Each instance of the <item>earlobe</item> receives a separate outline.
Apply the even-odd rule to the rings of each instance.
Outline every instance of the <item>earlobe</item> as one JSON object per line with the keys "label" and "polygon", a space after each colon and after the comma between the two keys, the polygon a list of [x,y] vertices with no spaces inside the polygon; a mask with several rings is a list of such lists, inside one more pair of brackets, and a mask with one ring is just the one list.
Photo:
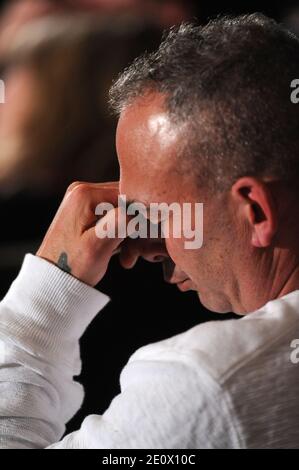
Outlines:
{"label": "earlobe", "polygon": [[253,246],[257,248],[264,248],[270,244],[267,241],[267,240],[264,235],[260,239],[259,234],[259,230],[257,231],[255,230],[252,234],[252,236],[251,241]]}
{"label": "earlobe", "polygon": [[252,230],[253,228],[251,241],[253,246],[260,248],[264,245],[262,243],[259,238],[259,234],[258,233],[255,229],[257,222],[257,216],[255,208],[253,204],[248,203],[245,207],[245,213],[247,216],[247,220],[249,223]]}

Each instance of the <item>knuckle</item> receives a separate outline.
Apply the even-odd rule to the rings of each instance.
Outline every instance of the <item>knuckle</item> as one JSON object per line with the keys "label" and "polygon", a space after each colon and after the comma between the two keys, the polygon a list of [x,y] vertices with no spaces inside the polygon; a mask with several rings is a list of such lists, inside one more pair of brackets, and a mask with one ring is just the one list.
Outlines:
{"label": "knuckle", "polygon": [[67,194],[68,194],[80,186],[85,184],[85,183],[80,181],[76,181],[72,183],[68,186],[66,193]]}
{"label": "knuckle", "polygon": [[83,182],[76,182],[69,186],[67,193],[67,196],[71,196],[73,198],[80,200],[86,197],[86,193],[87,195],[89,192],[89,185]]}

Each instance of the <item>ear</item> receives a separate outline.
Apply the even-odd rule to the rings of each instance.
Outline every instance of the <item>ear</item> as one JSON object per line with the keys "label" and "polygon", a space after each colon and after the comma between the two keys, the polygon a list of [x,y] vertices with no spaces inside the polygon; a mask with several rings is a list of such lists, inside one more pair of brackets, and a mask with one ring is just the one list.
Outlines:
{"label": "ear", "polygon": [[231,195],[235,203],[249,224],[252,230],[252,234],[251,241],[252,245],[259,248],[266,247],[270,245],[277,229],[277,210],[272,193],[268,185],[264,182],[252,177],[244,177],[237,180],[231,188]]}

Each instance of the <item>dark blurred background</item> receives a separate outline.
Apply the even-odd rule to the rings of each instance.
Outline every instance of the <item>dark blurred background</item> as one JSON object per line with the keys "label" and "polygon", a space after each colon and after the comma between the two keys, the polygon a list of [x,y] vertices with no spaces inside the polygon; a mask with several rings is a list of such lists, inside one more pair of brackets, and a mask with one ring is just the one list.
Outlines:
{"label": "dark blurred background", "polygon": [[[6,104],[0,104],[0,197],[1,219],[0,248],[0,293],[2,298],[18,272],[25,253],[36,251],[56,211],[68,184],[75,180],[96,181],[118,180],[118,167],[114,144],[116,119],[110,115],[107,104],[108,89],[121,70],[143,51],[156,49],[164,29],[187,19],[203,23],[219,14],[238,14],[259,11],[284,23],[295,32],[299,34],[299,2],[291,2],[242,0],[237,6],[229,1],[218,2],[210,0],[191,1],[169,0],[71,0],[67,1],[41,0],[21,0],[5,2],[0,0],[0,77],[5,83]],[[119,376],[130,355],[140,346],[177,334],[199,323],[212,320],[225,320],[236,316],[212,314],[202,307],[194,293],[182,293],[164,282],[161,266],[140,260],[132,271],[123,271],[116,256],[112,259],[107,275],[98,287],[112,298],[112,302],[102,311],[89,327],[81,341],[83,368],[79,381],[85,386],[86,398],[82,408],[68,425],[68,432],[78,428],[84,416],[91,413],[103,413],[119,390]]]}

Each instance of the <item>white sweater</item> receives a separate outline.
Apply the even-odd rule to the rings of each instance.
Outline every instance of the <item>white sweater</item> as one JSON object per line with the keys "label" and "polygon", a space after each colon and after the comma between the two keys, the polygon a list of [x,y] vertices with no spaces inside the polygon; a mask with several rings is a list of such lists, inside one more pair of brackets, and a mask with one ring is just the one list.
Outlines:
{"label": "white sweater", "polygon": [[299,291],[295,291],[238,320],[216,321],[198,325],[187,331],[168,339],[142,347],[131,356],[120,377],[121,393],[113,399],[103,416],[93,415],[87,417],[79,430],[61,439],[67,422],[80,407],[83,397],[83,389],[72,377],[79,374],[81,366],[78,341],[91,320],[109,299],[101,293],[77,280],[46,261],[28,254],[20,272],[0,306],[0,448],[61,448],[142,449],[247,448],[299,448],[299,361],[293,340],[299,337]]}

